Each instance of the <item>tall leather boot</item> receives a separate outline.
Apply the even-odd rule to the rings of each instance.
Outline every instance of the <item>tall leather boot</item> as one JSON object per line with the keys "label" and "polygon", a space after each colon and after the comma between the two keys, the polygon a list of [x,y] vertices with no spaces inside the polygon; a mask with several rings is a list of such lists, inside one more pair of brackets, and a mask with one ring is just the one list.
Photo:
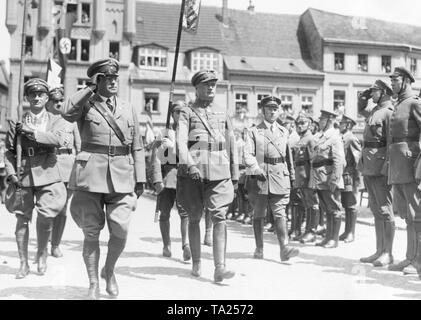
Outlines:
{"label": "tall leather boot", "polygon": [[28,220],[23,217],[17,216],[17,220],[15,232],[16,241],[18,249],[19,259],[20,257],[20,267],[18,272],[15,278],[20,279],[25,278],[29,274],[30,270],[28,262],[28,249],[29,231]]}
{"label": "tall leather boot", "polygon": [[319,219],[318,224],[316,228],[316,235],[318,235],[325,236],[326,232],[326,221],[325,223],[326,218],[326,214],[324,210],[320,210],[320,207],[319,210]]}
{"label": "tall leather boot", "polygon": [[207,246],[212,246],[212,225],[211,214],[207,211],[206,210],[205,217],[205,233],[204,242],[203,244]]}
{"label": "tall leather boot", "polygon": [[58,258],[63,256],[63,255],[59,247],[61,241],[65,226],[67,218],[67,216],[62,214],[59,214],[58,216],[53,219],[53,225],[51,237],[51,255],[54,257]]}
{"label": "tall leather boot", "polygon": [[296,224],[296,233],[295,231],[296,236],[291,239],[295,241],[300,241],[301,237],[303,236],[302,231],[302,226],[305,213],[305,209],[302,207],[301,206],[297,206],[296,209],[297,214],[296,219],[297,219]]}
{"label": "tall leather boot", "polygon": [[187,239],[188,221],[188,217],[186,216],[182,217],[181,218],[180,225],[181,237],[182,241],[183,259],[185,261],[189,261],[191,258],[191,253],[189,245]]}
{"label": "tall leather boot", "polygon": [[189,221],[188,228],[188,234],[191,251],[192,259],[192,270],[191,274],[196,277],[199,277],[201,274],[201,267],[200,262],[201,258],[200,227],[199,221]]}
{"label": "tall leather boot", "polygon": [[345,243],[349,243],[354,241],[355,237],[355,230],[357,215],[357,210],[354,208],[353,208],[349,210],[349,223],[348,234],[344,240]]}
{"label": "tall leather boot", "polygon": [[380,257],[373,261],[373,266],[378,267],[389,265],[394,262],[393,261],[393,257],[392,252],[393,244],[395,229],[395,225],[394,221],[385,220],[384,223],[384,231],[383,236],[384,248],[383,252],[380,256]]}
{"label": "tall leather boot", "polygon": [[41,216],[43,215],[38,214],[36,223],[37,237],[37,254],[36,258],[38,262],[37,265],[37,270],[39,275],[44,275],[47,269],[47,258],[48,254],[47,247],[50,236],[52,229],[53,222],[53,218],[48,218]]}
{"label": "tall leather boot", "polygon": [[341,223],[341,217],[335,216],[332,213],[331,217],[331,221],[330,238],[328,242],[322,247],[327,248],[335,248],[338,246],[339,238],[339,234]]}
{"label": "tall leather boot", "polygon": [[159,224],[162,238],[163,242],[163,256],[166,257],[171,257],[172,253],[171,254],[171,249],[170,230],[170,221],[168,220],[164,221],[159,221]]}
{"label": "tall leather boot", "polygon": [[372,263],[381,256],[381,255],[384,251],[385,244],[384,241],[384,224],[383,220],[375,217],[374,220],[375,226],[376,246],[376,251],[373,255],[366,257],[360,258],[360,262],[367,263]]}
{"label": "tall leather boot", "polygon": [[411,257],[410,260],[412,262],[401,271],[406,275],[411,274],[417,274],[416,263],[416,253],[418,249],[417,248],[418,243],[417,242],[415,226],[414,222],[411,222],[409,230],[410,230],[410,236],[409,234],[410,242],[413,245],[408,249],[407,256],[408,258]]}
{"label": "tall leather boot", "polygon": [[339,236],[339,240],[342,241],[346,239],[349,233],[350,223],[349,209],[345,209],[345,225],[344,232]]}
{"label": "tall leather boot", "polygon": [[316,240],[316,236],[315,232],[317,225],[319,217],[318,214],[318,210],[316,210],[312,208],[308,208],[307,210],[306,225],[306,231],[302,238],[301,236],[300,242],[305,244],[306,243],[310,243],[315,241]]}
{"label": "tall leather boot", "polygon": [[417,247],[415,260],[414,260],[413,264],[417,271],[419,279],[421,279],[421,228],[417,227],[416,234]]}
{"label": "tall leather boot", "polygon": [[89,287],[88,291],[87,298],[93,300],[98,300],[100,292],[99,287],[99,278],[98,274],[100,253],[99,241],[89,241],[85,239],[83,245],[83,251],[82,255],[86,268],[89,280]]}
{"label": "tall leather boot", "polygon": [[227,240],[227,230],[225,221],[221,221],[214,224],[213,229],[213,255],[215,268],[214,275],[214,281],[218,283],[223,281],[225,279],[229,279],[235,276],[235,272],[226,268],[225,264],[225,260]]}
{"label": "tall leather boot", "polygon": [[264,244],[263,239],[264,219],[253,219],[253,226],[256,248],[254,254],[254,258],[257,259],[263,259],[263,250]]}
{"label": "tall leather boot", "polygon": [[281,217],[276,217],[274,223],[277,236],[280,247],[280,255],[281,261],[287,261],[291,258],[296,256],[299,254],[299,250],[290,246],[287,245],[287,226],[286,219]]}
{"label": "tall leather boot", "polygon": [[406,221],[407,223],[407,245],[406,258],[400,262],[396,264],[391,264],[388,266],[388,270],[401,272],[407,267],[408,267],[415,258],[416,252],[416,239],[415,228],[414,224],[409,222],[410,221]]}
{"label": "tall leather boot", "polygon": [[316,246],[324,246],[328,243],[332,236],[332,234],[333,214],[327,214],[326,212],[326,231],[325,236],[321,242],[316,243]]}
{"label": "tall leather boot", "polygon": [[106,282],[106,291],[109,295],[113,297],[117,297],[119,293],[119,288],[115,276],[114,271],[115,265],[119,257],[123,251],[126,243],[126,239],[119,238],[111,234],[108,243],[108,250],[105,265],[101,271],[101,276]]}
{"label": "tall leather boot", "polygon": [[297,230],[299,229],[298,224],[299,226],[298,215],[298,209],[296,206],[292,205],[291,206],[291,222],[290,231],[288,234],[291,240],[293,240],[299,236],[298,232]]}

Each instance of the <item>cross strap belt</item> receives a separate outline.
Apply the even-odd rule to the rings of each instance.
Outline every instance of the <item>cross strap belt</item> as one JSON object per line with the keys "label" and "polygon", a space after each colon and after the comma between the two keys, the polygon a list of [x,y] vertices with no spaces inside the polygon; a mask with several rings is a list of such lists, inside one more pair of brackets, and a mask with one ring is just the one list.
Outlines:
{"label": "cross strap belt", "polygon": [[189,149],[193,147],[198,150],[218,151],[220,151],[224,150],[226,146],[225,143],[226,142],[218,142],[198,141],[189,141],[188,143],[188,147]]}
{"label": "cross strap belt", "polygon": [[106,154],[110,156],[116,156],[127,155],[131,153],[131,147],[129,146],[124,146],[102,145],[90,143],[82,143],[82,145],[81,150],[84,151],[94,153]]}

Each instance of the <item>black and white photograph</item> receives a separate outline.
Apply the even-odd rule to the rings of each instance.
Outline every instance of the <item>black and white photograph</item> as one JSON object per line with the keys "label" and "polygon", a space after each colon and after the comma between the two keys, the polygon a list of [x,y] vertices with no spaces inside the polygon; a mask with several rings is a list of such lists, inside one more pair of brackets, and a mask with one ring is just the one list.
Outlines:
{"label": "black and white photograph", "polygon": [[305,0],[285,1],[263,0],[0,0],[0,273],[0,300],[118,300],[155,301],[157,319],[255,318],[265,307],[265,302],[305,300],[420,300],[421,292],[421,1],[412,0]]}

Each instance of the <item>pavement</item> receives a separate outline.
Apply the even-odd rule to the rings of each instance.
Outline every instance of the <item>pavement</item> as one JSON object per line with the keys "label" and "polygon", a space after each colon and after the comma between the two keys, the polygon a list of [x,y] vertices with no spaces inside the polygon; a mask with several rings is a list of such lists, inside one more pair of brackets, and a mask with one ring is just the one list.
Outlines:
{"label": "pavement", "polygon": [[[178,217],[175,209],[171,215],[172,258],[162,257],[162,243],[158,224],[154,222],[155,197],[147,193],[138,200],[138,210],[133,214],[127,246],[117,264],[115,271],[120,290],[119,300],[214,300],[246,300],[345,299],[421,299],[421,280],[416,276],[407,276],[359,262],[360,257],[372,254],[375,248],[374,231],[370,212],[364,205],[360,208],[355,241],[349,244],[340,243],[338,248],[328,249],[292,242],[300,251],[300,255],[285,263],[280,262],[278,243],[274,234],[265,233],[265,258],[261,260],[253,259],[253,252],[255,247],[252,226],[228,221],[227,267],[236,271],[236,277],[219,284],[213,283],[212,247],[202,246],[202,276],[197,278],[190,276],[191,262],[183,262]],[[0,205],[0,300],[16,299],[83,300],[87,292],[88,280],[82,257],[83,236],[69,214],[61,247],[64,257],[58,259],[49,256],[47,273],[43,276],[36,275],[36,265],[31,264],[31,272],[26,278],[19,280],[15,279],[19,264],[14,234],[15,218]],[[395,233],[394,250],[395,260],[403,260],[406,248],[406,235],[403,221],[397,217],[399,228]],[[100,267],[104,264],[107,250],[108,231],[105,227],[100,238],[101,254]],[[33,222],[30,226],[30,257],[34,258],[36,249],[35,226]],[[101,280],[101,300],[110,299],[105,291],[105,282]],[[201,228],[203,239],[204,220]]]}

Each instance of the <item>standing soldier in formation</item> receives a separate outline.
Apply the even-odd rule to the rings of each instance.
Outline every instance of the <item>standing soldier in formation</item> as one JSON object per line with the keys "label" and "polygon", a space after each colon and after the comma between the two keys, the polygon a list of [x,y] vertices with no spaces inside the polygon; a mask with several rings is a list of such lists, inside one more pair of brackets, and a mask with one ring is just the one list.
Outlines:
{"label": "standing soldier in formation", "polygon": [[119,66],[118,61],[110,58],[93,63],[87,70],[87,76],[92,79],[92,84],[78,92],[66,102],[62,115],[67,120],[71,122],[77,122],[81,138],[81,152],[77,155],[70,180],[69,187],[74,191],[70,209],[73,218],[84,234],[83,256],[90,282],[88,297],[92,299],[97,299],[99,295],[98,265],[100,254],[99,240],[100,232],[107,223],[110,234],[105,265],[101,271],[101,277],[105,279],[107,293],[113,297],[118,296],[119,291],[114,272],[115,264],[125,247],[131,215],[136,210],[137,198],[143,193],[143,185],[146,181],[145,172],[145,155],[135,109],[127,102],[116,97],[118,90],[118,74]]}
{"label": "standing soldier in formation", "polygon": [[274,218],[275,229],[280,247],[280,255],[281,261],[286,261],[293,257],[298,255],[299,251],[296,249],[287,245],[288,241],[286,211],[290,196],[291,182],[294,178],[294,170],[292,162],[292,154],[288,142],[289,133],[286,129],[278,124],[276,120],[279,112],[280,99],[272,96],[268,96],[261,100],[264,116],[264,120],[256,126],[250,129],[249,136],[246,142],[244,153],[245,162],[249,176],[247,186],[250,201],[253,208],[253,226],[256,244],[256,249],[253,256],[257,259],[263,259],[263,235],[264,219],[269,205]]}
{"label": "standing soldier in formation", "polygon": [[399,263],[390,265],[389,269],[395,271],[402,271],[406,274],[411,274],[421,272],[421,192],[420,188],[421,176],[421,163],[415,160],[420,156],[420,147],[419,143],[421,130],[421,100],[412,91],[411,85],[415,80],[409,71],[403,67],[396,67],[392,75],[390,76],[393,93],[397,95],[398,100],[390,120],[390,126],[389,165],[388,177],[393,189],[393,208],[401,217],[405,219],[407,227],[407,246],[406,259]]}
{"label": "standing soldier in formation", "polygon": [[326,213],[327,228],[325,238],[320,242],[316,244],[325,248],[333,248],[338,247],[339,233],[341,222],[341,209],[340,193],[344,186],[342,174],[345,163],[345,158],[343,144],[338,130],[334,128],[334,125],[337,113],[325,110],[321,110],[321,114],[319,122],[321,133],[317,137],[314,150],[311,161],[311,170],[309,187],[317,190],[320,203]]}
{"label": "standing soldier in formation", "polygon": [[293,151],[295,174],[294,188],[295,188],[300,192],[302,204],[306,214],[306,226],[304,235],[300,239],[300,243],[307,243],[316,241],[316,236],[315,232],[319,221],[319,212],[317,195],[314,189],[309,188],[310,168],[310,158],[315,145],[314,137],[309,128],[311,120],[306,114],[301,113],[297,118],[297,131],[300,136],[300,140],[296,143],[292,149]]}
{"label": "standing soldier in formation", "polygon": [[[47,112],[45,106],[48,100],[48,85],[43,79],[35,78],[24,84],[24,92],[30,105],[30,110],[23,117],[23,122],[10,121],[10,126],[6,136],[6,165],[7,179],[9,183],[9,192],[6,198],[6,207],[8,211],[16,215],[17,221],[15,233],[20,261],[20,268],[16,276],[17,280],[23,278],[29,273],[28,256],[29,223],[32,218],[32,213],[35,208],[37,215],[36,227],[37,235],[37,253],[36,257],[38,274],[45,274],[47,267],[47,247],[53,224],[53,220],[65,208],[66,196],[66,189],[62,181],[57,163],[56,148],[64,145],[61,130],[64,120],[60,117]],[[22,157],[22,164],[21,180],[18,179],[16,171],[16,141],[17,135],[21,135]]]}
{"label": "standing soldier in formation", "polygon": [[180,163],[178,173],[177,198],[182,206],[189,213],[189,239],[193,262],[192,275],[197,277],[201,275],[200,258],[201,258],[200,229],[199,225],[204,209],[210,213],[213,224],[213,255],[215,267],[214,278],[216,283],[233,277],[236,273],[226,268],[225,261],[227,238],[226,216],[228,208],[234,197],[234,190],[233,183],[238,183],[238,155],[235,146],[235,139],[230,120],[224,112],[218,112],[211,110],[216,108],[213,101],[215,97],[217,78],[213,70],[201,70],[193,75],[191,82],[196,89],[196,99],[191,107],[185,107],[181,109],[176,135],[179,151]]}
{"label": "standing soldier in formation", "polygon": [[[391,100],[393,93],[392,89],[385,83],[381,80],[376,80],[374,84],[368,89],[362,92],[358,97],[358,112],[367,119],[363,135],[363,145],[361,157],[357,168],[363,176],[365,186],[368,193],[369,205],[374,217],[376,240],[376,251],[373,255],[361,258],[360,261],[366,263],[374,263],[379,266],[389,264],[393,262],[392,250],[394,237],[395,227],[394,216],[392,206],[392,187],[388,183],[388,169],[387,144],[390,121],[393,111],[393,106]],[[367,108],[369,98],[376,104],[373,108]]]}
{"label": "standing soldier in formation", "polygon": [[159,213],[159,224],[163,242],[163,256],[167,257],[171,257],[170,218],[171,210],[175,201],[180,218],[180,226],[182,243],[183,257],[184,261],[191,260],[191,254],[189,245],[187,241],[188,215],[186,211],[176,200],[177,169],[178,159],[176,151],[176,147],[175,130],[179,119],[180,111],[186,104],[182,101],[177,101],[172,105],[171,114],[174,122],[172,129],[165,129],[162,133],[162,139],[157,139],[152,151],[152,180],[155,189],[158,194],[157,199],[157,209]]}
{"label": "standing soldier in formation", "polygon": [[[51,112],[52,114],[59,115],[62,121],[57,121],[54,123],[63,127],[59,128],[63,136],[64,145],[57,149],[57,162],[62,180],[67,188],[76,153],[80,152],[81,143],[78,129],[75,123],[71,123],[65,120],[60,116],[64,99],[63,87],[50,89],[49,96],[49,100],[47,103],[47,111]],[[67,203],[71,195],[71,191],[68,188],[66,204],[63,209],[54,219],[51,238],[51,255],[57,258],[62,257],[63,255],[59,247],[65,227],[67,216]]]}
{"label": "standing soldier in formation", "polygon": [[341,193],[341,202],[345,212],[345,229],[343,234],[338,239],[346,243],[353,242],[355,235],[355,228],[357,216],[357,211],[356,207],[357,203],[357,194],[360,181],[360,175],[356,168],[361,155],[361,146],[359,141],[352,131],[353,128],[356,124],[356,120],[345,112],[340,121],[340,133],[341,131],[344,147],[346,165],[343,173],[344,189]]}

